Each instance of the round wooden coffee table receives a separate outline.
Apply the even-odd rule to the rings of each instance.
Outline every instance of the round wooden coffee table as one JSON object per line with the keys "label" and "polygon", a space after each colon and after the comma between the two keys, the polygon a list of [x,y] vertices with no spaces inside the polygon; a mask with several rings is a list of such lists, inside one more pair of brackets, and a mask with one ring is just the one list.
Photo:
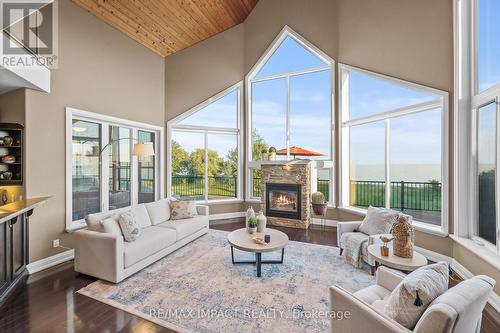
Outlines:
{"label": "round wooden coffee table", "polygon": [[[264,238],[262,233],[249,234],[245,227],[231,232],[228,236],[228,241],[231,246],[231,256],[233,264],[256,264],[257,272],[257,277],[261,277],[261,264],[282,264],[284,256],[284,249],[289,240],[288,236],[283,232],[273,229],[267,228],[265,234],[270,236],[270,242],[265,245],[255,243],[253,240],[254,237]],[[233,248],[235,248],[242,251],[255,253],[255,260],[241,261],[235,261]],[[272,252],[281,250],[281,260],[262,260],[262,253],[267,252]]]}
{"label": "round wooden coffee table", "polygon": [[423,255],[415,251],[413,253],[413,258],[405,258],[399,257],[394,255],[392,246],[389,246],[389,256],[382,256],[380,250],[381,244],[376,244],[368,246],[368,254],[374,259],[376,268],[380,264],[392,268],[408,272],[413,271],[423,266],[427,265],[428,261]]}

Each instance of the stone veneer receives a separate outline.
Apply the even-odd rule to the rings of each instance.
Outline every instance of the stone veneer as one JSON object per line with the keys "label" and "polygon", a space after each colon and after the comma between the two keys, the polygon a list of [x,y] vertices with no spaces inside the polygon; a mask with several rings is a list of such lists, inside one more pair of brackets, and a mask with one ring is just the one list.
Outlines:
{"label": "stone veneer", "polygon": [[267,217],[267,223],[270,225],[275,225],[295,228],[306,229],[309,227],[311,216],[311,160],[295,160],[287,162],[282,161],[264,162],[261,166],[262,173],[261,180],[261,187],[262,191],[261,204],[262,210],[266,213],[266,183],[287,184],[301,184],[301,220],[276,217]]}

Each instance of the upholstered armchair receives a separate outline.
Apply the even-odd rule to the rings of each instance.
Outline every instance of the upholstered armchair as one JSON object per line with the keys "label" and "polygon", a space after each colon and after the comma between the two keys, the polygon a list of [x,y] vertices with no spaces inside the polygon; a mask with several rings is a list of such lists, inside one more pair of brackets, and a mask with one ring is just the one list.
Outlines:
{"label": "upholstered armchair", "polygon": [[412,331],[404,327],[384,314],[384,306],[390,294],[405,276],[403,273],[381,266],[377,271],[376,284],[351,294],[340,286],[330,286],[330,302],[333,313],[349,311],[349,317],[332,316],[331,323],[331,333],[359,332],[382,333],[407,333],[411,332],[418,333],[480,333],[482,313],[490,293],[496,282],[488,276],[477,276],[462,282],[447,291],[435,299],[428,307],[421,317]]}
{"label": "upholstered armchair", "polygon": [[[352,221],[350,222],[338,222],[337,227],[337,243],[340,249],[340,255],[342,255],[345,247],[345,240],[348,233],[352,233],[359,229],[360,224],[361,225],[362,221]],[[368,241],[363,244],[361,251],[363,261],[370,265],[371,269],[371,274],[374,275],[375,269],[375,263],[373,259],[369,255],[367,249],[369,245],[381,243],[380,236],[383,234],[378,234],[376,235],[368,236]],[[391,237],[390,233],[385,235]]]}

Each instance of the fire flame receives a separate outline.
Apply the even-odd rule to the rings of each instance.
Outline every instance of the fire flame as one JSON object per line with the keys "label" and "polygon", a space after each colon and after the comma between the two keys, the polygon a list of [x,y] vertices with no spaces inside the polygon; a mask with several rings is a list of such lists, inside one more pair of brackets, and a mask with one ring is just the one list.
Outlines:
{"label": "fire flame", "polygon": [[281,194],[276,200],[276,204],[281,205],[287,205],[295,203],[293,202],[295,201],[291,200],[290,199],[287,195]]}

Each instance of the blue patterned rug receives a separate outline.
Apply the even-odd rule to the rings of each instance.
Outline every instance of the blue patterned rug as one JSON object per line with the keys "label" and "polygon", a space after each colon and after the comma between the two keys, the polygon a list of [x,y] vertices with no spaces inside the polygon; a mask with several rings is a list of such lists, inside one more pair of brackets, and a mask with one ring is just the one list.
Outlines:
{"label": "blue patterned rug", "polygon": [[[350,291],[355,291],[375,283],[375,279],[369,274],[368,269],[359,270],[346,263],[344,257],[339,257],[339,248],[291,241],[287,246],[283,264],[268,264],[262,266],[262,277],[257,279],[254,265],[232,265],[226,231],[209,230],[210,232],[118,284],[97,281],[78,291],[79,293],[124,310],[173,330],[185,332],[279,332],[287,333],[298,332],[329,332],[329,321],[326,317],[329,306],[328,286],[339,284]],[[250,259],[252,255],[235,250],[235,260]],[[280,252],[263,254],[263,260],[279,258]]]}

